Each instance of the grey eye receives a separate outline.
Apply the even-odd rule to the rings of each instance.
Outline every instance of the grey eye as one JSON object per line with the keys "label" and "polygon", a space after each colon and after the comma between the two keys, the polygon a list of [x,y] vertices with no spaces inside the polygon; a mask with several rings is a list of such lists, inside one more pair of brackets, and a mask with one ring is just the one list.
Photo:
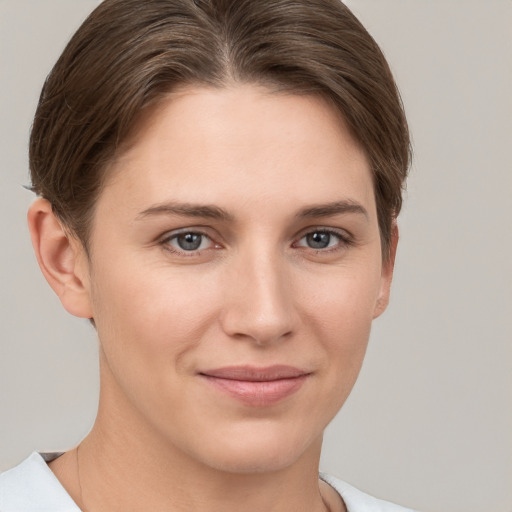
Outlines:
{"label": "grey eye", "polygon": [[184,233],[176,236],[171,242],[174,242],[178,247],[180,249],[184,251],[195,251],[201,248],[206,237],[199,233]]}
{"label": "grey eye", "polygon": [[312,231],[302,236],[302,238],[296,243],[295,247],[302,247],[316,250],[320,250],[333,248],[333,249],[346,243],[346,241],[342,235],[329,230],[320,230]]}
{"label": "grey eye", "polygon": [[322,249],[326,248],[330,246],[332,237],[331,233],[325,232],[314,232],[306,235],[306,242],[309,247],[315,249]]}

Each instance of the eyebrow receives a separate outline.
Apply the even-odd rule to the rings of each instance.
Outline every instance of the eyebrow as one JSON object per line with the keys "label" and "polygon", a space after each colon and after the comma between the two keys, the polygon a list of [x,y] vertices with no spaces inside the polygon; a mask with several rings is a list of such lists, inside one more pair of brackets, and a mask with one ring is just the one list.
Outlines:
{"label": "eyebrow", "polygon": [[297,217],[300,218],[309,218],[326,217],[349,213],[362,214],[368,219],[369,217],[367,210],[360,204],[352,200],[342,200],[339,201],[315,205],[305,208],[298,212]]}
{"label": "eyebrow", "polygon": [[[144,210],[137,215],[136,220],[142,220],[147,217],[165,215],[173,215],[197,218],[207,218],[229,222],[234,222],[234,216],[218,206],[187,203],[170,202],[154,205]],[[354,213],[363,215],[367,218],[369,218],[367,210],[360,204],[351,200],[343,200],[339,201],[315,205],[307,207],[299,211],[296,215],[297,218],[302,219],[334,216],[336,215]]]}
{"label": "eyebrow", "polygon": [[233,221],[234,219],[232,215],[222,208],[212,205],[201,205],[188,203],[170,202],[159,204],[150,207],[141,212],[137,215],[136,220],[141,220],[149,216],[168,215],[173,215],[198,218],[208,218],[226,221]]}

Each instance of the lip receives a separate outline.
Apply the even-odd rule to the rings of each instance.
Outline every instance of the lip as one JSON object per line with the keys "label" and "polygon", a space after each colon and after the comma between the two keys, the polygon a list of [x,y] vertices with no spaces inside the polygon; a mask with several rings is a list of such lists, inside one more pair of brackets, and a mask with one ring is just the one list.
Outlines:
{"label": "lip", "polygon": [[203,371],[199,373],[212,387],[248,405],[261,407],[273,405],[298,391],[311,374],[311,373],[301,369],[285,365],[275,365],[266,367],[242,366],[232,366]]}

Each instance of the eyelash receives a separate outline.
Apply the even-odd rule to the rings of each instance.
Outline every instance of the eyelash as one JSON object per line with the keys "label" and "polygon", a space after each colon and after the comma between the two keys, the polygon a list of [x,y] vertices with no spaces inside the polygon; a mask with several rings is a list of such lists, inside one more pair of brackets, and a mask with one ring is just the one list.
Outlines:
{"label": "eyelash", "polygon": [[211,237],[206,233],[200,230],[188,229],[190,230],[185,230],[174,232],[162,239],[159,243],[164,249],[174,254],[185,257],[197,257],[201,255],[203,251],[211,249],[211,248],[200,250],[193,250],[189,251],[177,249],[170,245],[171,241],[176,239],[181,236],[190,235],[197,235],[202,237],[201,246],[204,239],[209,239],[214,246],[214,249],[220,248],[220,245],[215,243]]}
{"label": "eyelash", "polygon": [[[328,254],[333,253],[354,245],[354,239],[349,233],[323,227],[321,228],[312,228],[302,234],[291,246],[300,249],[314,251],[315,254]],[[159,243],[164,249],[174,254],[185,257],[198,257],[202,255],[203,251],[208,250],[221,248],[220,244],[215,243],[211,236],[200,230],[191,229],[175,232],[163,238]],[[203,250],[199,249],[187,251],[178,249],[170,245],[171,241],[186,235],[196,235],[202,237],[201,245],[203,240],[208,238],[214,247],[209,247]],[[326,234],[338,238],[339,242],[332,247],[320,248],[317,249],[310,247],[298,245],[299,242],[308,236],[315,234]]]}
{"label": "eyelash", "polygon": [[[331,229],[323,227],[311,229],[301,235],[297,242],[294,243],[294,246],[315,251],[315,254],[328,254],[333,253],[354,245],[354,239],[350,234],[344,231]],[[326,234],[338,238],[339,242],[332,247],[317,249],[310,247],[296,245],[297,243],[312,234]]]}

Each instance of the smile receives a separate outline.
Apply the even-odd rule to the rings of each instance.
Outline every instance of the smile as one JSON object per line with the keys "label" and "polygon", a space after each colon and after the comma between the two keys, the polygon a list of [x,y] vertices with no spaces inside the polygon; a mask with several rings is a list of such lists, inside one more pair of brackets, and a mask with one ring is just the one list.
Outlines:
{"label": "smile", "polygon": [[258,368],[247,366],[234,366],[205,371],[200,374],[208,383],[220,391],[248,405],[262,407],[272,405],[295,393],[300,389],[311,373],[290,366],[276,365],[263,368]]}

